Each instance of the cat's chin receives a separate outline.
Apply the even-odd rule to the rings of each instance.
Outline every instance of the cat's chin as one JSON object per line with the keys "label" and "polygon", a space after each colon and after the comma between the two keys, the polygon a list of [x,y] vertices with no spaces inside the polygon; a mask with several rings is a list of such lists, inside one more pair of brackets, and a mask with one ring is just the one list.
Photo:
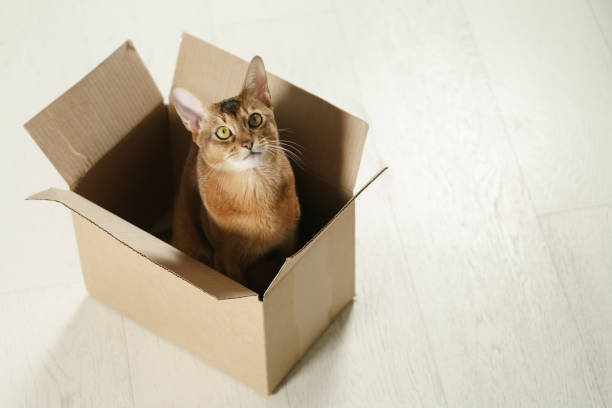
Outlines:
{"label": "cat's chin", "polygon": [[225,166],[228,171],[239,172],[244,171],[258,167],[263,164],[263,153],[251,153],[243,159],[235,160],[228,161]]}

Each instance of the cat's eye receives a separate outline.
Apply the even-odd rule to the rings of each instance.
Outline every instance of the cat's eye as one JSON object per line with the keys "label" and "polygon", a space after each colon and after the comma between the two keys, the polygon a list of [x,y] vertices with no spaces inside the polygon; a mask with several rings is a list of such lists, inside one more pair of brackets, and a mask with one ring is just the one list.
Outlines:
{"label": "cat's eye", "polygon": [[216,129],[215,134],[219,139],[224,140],[228,139],[232,134],[231,130],[227,127],[225,126],[221,126]]}
{"label": "cat's eye", "polygon": [[263,120],[261,114],[257,113],[252,113],[254,114],[251,114],[248,120],[249,127],[254,128],[256,128],[260,126]]}

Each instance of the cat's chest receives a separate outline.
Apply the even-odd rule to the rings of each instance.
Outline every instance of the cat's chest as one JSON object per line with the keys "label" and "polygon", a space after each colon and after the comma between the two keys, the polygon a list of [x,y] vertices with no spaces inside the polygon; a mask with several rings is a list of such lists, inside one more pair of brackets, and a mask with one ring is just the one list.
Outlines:
{"label": "cat's chest", "polygon": [[204,209],[211,219],[221,228],[250,233],[277,233],[280,223],[277,210],[282,204],[277,192],[279,188],[259,182],[253,181],[235,185],[221,187],[212,183],[204,186],[202,197]]}

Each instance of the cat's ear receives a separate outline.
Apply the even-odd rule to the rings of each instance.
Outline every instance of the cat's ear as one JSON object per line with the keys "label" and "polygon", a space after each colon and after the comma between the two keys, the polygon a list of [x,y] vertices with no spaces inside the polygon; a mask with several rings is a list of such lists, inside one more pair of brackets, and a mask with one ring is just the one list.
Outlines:
{"label": "cat's ear", "polygon": [[271,106],[271,96],[268,88],[267,77],[263,61],[259,56],[255,56],[251,61],[248,68],[243,87],[242,93],[248,95],[257,99],[269,107]]}
{"label": "cat's ear", "polygon": [[187,129],[194,134],[198,133],[200,129],[200,125],[206,113],[201,101],[195,96],[183,88],[175,88],[172,93],[172,101],[179,116]]}

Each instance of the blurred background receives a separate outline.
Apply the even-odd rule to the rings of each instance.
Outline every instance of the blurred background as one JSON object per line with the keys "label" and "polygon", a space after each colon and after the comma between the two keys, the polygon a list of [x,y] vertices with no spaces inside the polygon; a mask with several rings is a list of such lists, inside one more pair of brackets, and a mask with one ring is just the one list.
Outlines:
{"label": "blurred background", "polygon": [[[3,191],[0,210],[0,407],[95,406],[105,407],[284,406],[562,407],[612,406],[612,4],[609,0],[507,1],[464,0],[328,1],[293,2],[283,1],[60,1],[6,2],[0,3],[0,138],[0,185]],[[370,122],[370,130],[357,185],[361,185],[385,164],[391,169],[357,201],[357,296],[290,373],[273,396],[265,398],[87,296],[83,286],[70,213],[56,204],[23,201],[26,196],[50,186],[67,186],[21,125],[91,70],[122,43],[130,38],[165,96],[169,93],[180,36],[183,30],[247,60],[259,53],[271,72]]]}

